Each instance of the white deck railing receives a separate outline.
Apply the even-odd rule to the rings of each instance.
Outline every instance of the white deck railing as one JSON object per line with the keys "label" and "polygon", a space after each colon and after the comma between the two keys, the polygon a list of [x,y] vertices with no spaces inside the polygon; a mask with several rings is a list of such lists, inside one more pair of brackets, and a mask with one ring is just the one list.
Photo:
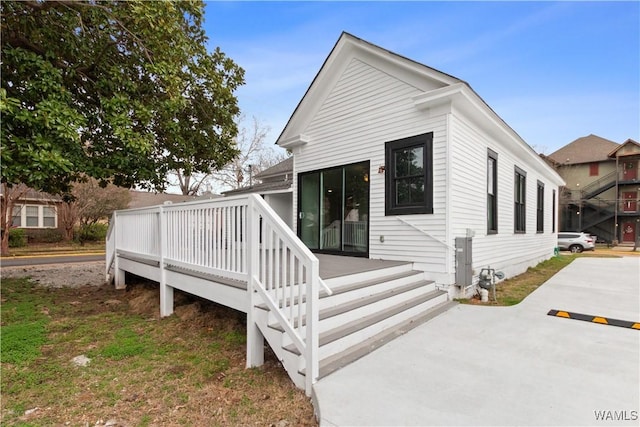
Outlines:
{"label": "white deck railing", "polygon": [[[318,260],[262,198],[256,195],[245,195],[226,198],[119,211],[114,213],[107,238],[107,274],[113,259],[117,271],[119,257],[131,257],[156,263],[162,272],[166,268],[177,267],[188,273],[189,270],[247,283],[248,323],[253,321],[252,309],[265,303],[305,359],[307,394],[318,376],[318,305],[320,281]],[[247,363],[251,365],[250,354],[256,350],[251,348],[254,340],[248,336]],[[253,325],[248,325],[248,334],[252,331]],[[161,280],[161,294],[164,285]]]}

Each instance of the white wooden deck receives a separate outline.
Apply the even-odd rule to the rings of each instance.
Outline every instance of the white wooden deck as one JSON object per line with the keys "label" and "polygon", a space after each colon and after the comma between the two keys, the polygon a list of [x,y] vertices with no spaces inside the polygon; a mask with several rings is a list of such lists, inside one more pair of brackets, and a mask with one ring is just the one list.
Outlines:
{"label": "white wooden deck", "polygon": [[436,289],[433,282],[426,280],[424,272],[414,271],[411,263],[312,253],[266,203],[256,194],[115,212],[111,221],[107,239],[107,272],[112,271],[116,286],[122,286],[127,272],[158,282],[160,289],[160,314],[165,317],[173,313],[175,288],[243,312],[247,314],[247,367],[258,366],[264,362],[264,344],[265,338],[295,383],[310,395],[312,387],[321,374],[334,370],[442,309],[447,301],[447,294]]}
{"label": "white wooden deck", "polygon": [[315,254],[319,261],[319,275],[324,280],[333,279],[338,277],[361,273],[369,272],[386,268],[410,264],[412,263],[400,261],[376,260],[358,257],[339,256],[335,255]]}
{"label": "white wooden deck", "polygon": [[[364,258],[322,254],[315,254],[319,261],[319,275],[321,279],[326,280],[332,279],[334,281],[342,277],[358,274],[371,272],[397,266],[408,265],[412,263],[400,261],[376,260]],[[169,270],[186,275],[203,279],[234,287],[243,290],[247,290],[247,282],[243,280],[233,280],[220,276],[213,275],[176,267],[170,267]],[[158,268],[160,263],[147,260],[141,257],[136,257],[135,255],[123,253],[120,257],[139,264],[151,267],[151,269]],[[159,281],[154,278],[160,273],[151,274],[144,274],[148,269],[133,268],[131,272],[135,274],[140,274],[149,279]]]}

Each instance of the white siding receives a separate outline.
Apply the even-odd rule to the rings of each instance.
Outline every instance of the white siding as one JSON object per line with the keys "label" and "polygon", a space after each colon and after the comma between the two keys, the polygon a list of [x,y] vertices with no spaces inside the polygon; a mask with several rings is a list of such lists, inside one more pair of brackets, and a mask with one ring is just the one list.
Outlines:
{"label": "white siding", "polygon": [[[370,229],[369,258],[411,261],[441,285],[453,285],[455,281],[455,238],[473,235],[473,268],[476,276],[482,267],[490,266],[502,270],[509,276],[522,272],[528,267],[551,256],[556,245],[556,235],[552,233],[551,196],[559,180],[529,147],[524,146],[507,127],[484,109],[463,96],[453,97],[417,107],[413,97],[443,85],[434,83],[416,87],[373,60],[353,57],[341,69],[343,73],[328,80],[333,87],[322,87],[323,99],[314,98],[315,105],[305,107],[309,116],[298,115],[294,128],[309,142],[294,149],[295,162],[292,206],[297,207],[297,177],[300,173],[359,162],[370,161]],[[433,131],[433,214],[385,216],[385,173],[378,173],[379,167],[385,165],[385,142],[421,134]],[[487,236],[486,223],[487,148],[498,153],[498,234]],[[527,172],[526,215],[526,234],[514,234],[514,169],[516,165]],[[545,233],[536,233],[536,192],[538,179],[545,184]]]}
{"label": "white siding", "polygon": [[[547,178],[537,171],[538,167],[533,165],[533,159],[514,153],[513,145],[507,144],[491,136],[461,117],[453,116],[451,123],[452,136],[451,181],[452,194],[451,205],[453,218],[452,231],[454,237],[467,235],[467,229],[471,229],[474,235],[473,242],[473,268],[476,276],[482,267],[490,266],[503,271],[509,276],[521,273],[527,268],[551,256],[556,245],[556,235],[552,231],[552,193],[555,188],[557,199],[558,188]],[[487,235],[487,194],[486,190],[487,174],[487,152],[489,148],[498,154],[498,234]],[[526,172],[526,233],[522,234],[514,233],[514,175],[515,165]],[[536,233],[537,181],[544,183],[544,233]]]}
{"label": "white siding", "polygon": [[280,217],[289,227],[293,229],[293,212],[292,195],[289,191],[285,193],[279,193],[265,194],[264,199],[274,210]]}
{"label": "white siding", "polygon": [[[306,128],[301,132],[310,137],[311,142],[295,153],[295,174],[362,161],[370,160],[370,258],[413,261],[436,276],[445,272],[446,247],[443,243],[446,239],[445,216],[446,200],[446,114],[432,115],[417,110],[411,98],[421,93],[419,90],[357,59],[353,59]],[[434,215],[409,215],[401,217],[434,237],[430,237],[392,216],[385,217],[385,174],[378,174],[378,168],[385,164],[385,142],[433,131],[434,195]],[[294,185],[294,206],[297,206],[297,179]]]}

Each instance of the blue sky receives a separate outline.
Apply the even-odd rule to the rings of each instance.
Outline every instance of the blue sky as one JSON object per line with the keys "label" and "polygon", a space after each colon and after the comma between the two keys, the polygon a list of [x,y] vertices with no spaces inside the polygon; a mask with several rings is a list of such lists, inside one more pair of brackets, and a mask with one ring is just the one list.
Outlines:
{"label": "blue sky", "polygon": [[549,154],[579,137],[594,134],[620,143],[630,138],[640,142],[640,2],[354,2],[252,2],[212,1],[206,3],[205,27],[211,46],[217,46],[246,70],[246,83],[237,93],[241,109],[248,118],[254,116],[264,125],[270,127],[269,143],[275,141],[342,32],[346,31],[365,40],[466,81],[497,113],[537,151]]}

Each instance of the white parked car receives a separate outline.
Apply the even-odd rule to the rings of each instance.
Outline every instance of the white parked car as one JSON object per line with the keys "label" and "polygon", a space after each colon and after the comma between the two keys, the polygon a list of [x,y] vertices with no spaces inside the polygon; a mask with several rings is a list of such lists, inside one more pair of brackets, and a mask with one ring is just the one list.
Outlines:
{"label": "white parked car", "polygon": [[558,248],[561,250],[569,250],[573,253],[578,253],[590,250],[594,250],[595,246],[595,239],[588,234],[580,232],[559,232],[558,237]]}

